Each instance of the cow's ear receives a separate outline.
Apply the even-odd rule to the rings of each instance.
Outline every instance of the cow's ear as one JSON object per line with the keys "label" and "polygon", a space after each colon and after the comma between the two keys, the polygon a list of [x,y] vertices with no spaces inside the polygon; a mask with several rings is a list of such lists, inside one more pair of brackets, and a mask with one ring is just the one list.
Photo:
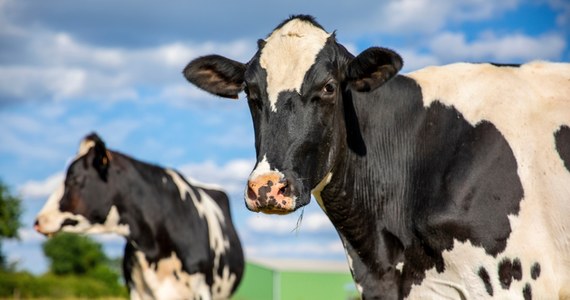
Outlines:
{"label": "cow's ear", "polygon": [[349,87],[360,92],[366,92],[374,90],[396,75],[403,65],[403,61],[399,54],[389,49],[377,47],[371,47],[364,51],[352,60],[349,64],[347,72],[347,78]]}
{"label": "cow's ear", "polygon": [[244,88],[244,75],[246,68],[244,64],[218,55],[211,55],[200,57],[190,62],[183,71],[185,78],[190,82],[200,88],[210,93],[223,97],[237,99],[239,94]]}
{"label": "cow's ear", "polygon": [[98,173],[101,179],[106,182],[108,177],[108,171],[110,164],[111,156],[104,143],[98,136],[92,140],[96,143],[93,147],[94,153],[94,157],[92,163],[93,166]]}

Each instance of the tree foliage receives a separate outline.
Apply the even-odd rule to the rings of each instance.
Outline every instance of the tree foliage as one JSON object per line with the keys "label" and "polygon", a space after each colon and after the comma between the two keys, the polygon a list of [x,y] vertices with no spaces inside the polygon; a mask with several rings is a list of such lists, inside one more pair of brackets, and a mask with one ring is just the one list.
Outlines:
{"label": "tree foliage", "polygon": [[21,214],[21,200],[18,198],[10,194],[8,187],[0,181],[0,237],[5,238],[14,238],[18,237],[18,229],[20,228],[21,224],[19,219]]}
{"label": "tree foliage", "polygon": [[[18,238],[18,230],[21,226],[20,220],[20,216],[22,212],[21,201],[18,197],[11,195],[7,186],[0,180],[0,247],[3,238]],[[5,269],[5,258],[0,248],[0,269]]]}
{"label": "tree foliage", "polygon": [[[50,263],[50,272],[43,277],[48,279],[50,275],[62,278],[83,278],[88,281],[92,280],[106,287],[109,295],[113,295],[124,294],[125,288],[120,282],[120,271],[116,270],[112,265],[116,260],[109,259],[102,250],[102,246],[88,236],[70,233],[59,233],[42,244],[43,251]],[[73,292],[74,296],[82,294],[77,292]]]}
{"label": "tree foliage", "polygon": [[105,265],[108,260],[102,249],[101,245],[87,236],[68,233],[60,233],[49,239],[43,245],[43,249],[44,253],[50,262],[50,271],[56,275],[83,275],[94,270],[101,265]]}

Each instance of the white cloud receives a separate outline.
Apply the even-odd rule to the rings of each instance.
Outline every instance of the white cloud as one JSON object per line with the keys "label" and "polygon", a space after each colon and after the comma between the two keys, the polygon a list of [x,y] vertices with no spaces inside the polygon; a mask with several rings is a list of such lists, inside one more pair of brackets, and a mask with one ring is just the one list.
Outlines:
{"label": "white cloud", "polygon": [[[136,100],[141,98],[141,92],[136,88],[144,87],[154,91],[160,101],[178,107],[206,97],[204,93],[186,83],[181,74],[182,69],[191,59],[201,55],[217,53],[245,63],[255,52],[255,40],[239,38],[228,42],[185,42],[177,41],[131,49],[112,46],[96,46],[76,39],[70,33],[42,28],[33,30],[21,24],[21,30],[9,30],[7,34],[25,37],[22,52],[26,53],[26,61],[16,62],[0,67],[0,91],[8,97],[2,97],[3,101],[23,101],[89,99],[104,102],[122,100]],[[448,0],[393,0],[381,3],[370,3],[370,9],[356,17],[343,16],[343,24],[337,29],[352,31],[353,36],[383,33],[406,36],[421,34],[435,35],[434,40],[430,45],[437,57],[427,54],[410,55],[413,51],[408,51],[405,70],[414,70],[421,66],[437,63],[442,56],[446,62],[454,59],[488,57],[501,60],[516,59],[533,59],[535,54],[543,58],[558,58],[566,46],[563,38],[551,34],[544,35],[536,39],[520,34],[482,39],[472,42],[465,41],[464,37],[450,33],[436,34],[450,24],[468,21],[487,20],[518,7],[520,0],[491,1],[481,0],[452,1]],[[551,6],[563,12],[558,17],[564,23],[570,9],[564,1],[548,0]],[[0,13],[5,14],[8,6],[17,6],[15,2],[5,1],[0,6]],[[354,45],[348,45],[351,51],[356,54]],[[553,46],[539,48],[548,43]],[[11,24],[10,28],[19,28]]]}
{"label": "white cloud", "polygon": [[275,234],[287,234],[295,231],[315,233],[318,232],[333,232],[334,229],[328,217],[322,213],[316,212],[302,216],[293,215],[279,216],[259,214],[254,215],[248,218],[247,225],[249,229],[255,232]]}
{"label": "white cloud", "polygon": [[40,199],[44,200],[51,195],[52,192],[55,191],[58,186],[63,183],[64,177],[64,173],[56,173],[41,181],[36,181],[34,180],[28,181],[21,186],[20,186],[19,190],[22,196],[26,198]]}
{"label": "white cloud", "polygon": [[498,36],[491,32],[486,32],[479,37],[479,39],[469,42],[463,33],[457,33],[445,32],[436,36],[431,42],[430,47],[436,57],[445,62],[468,60],[484,60],[493,59],[499,62],[503,62],[524,61],[536,59],[549,59],[556,60],[560,58],[566,46],[564,38],[556,34],[545,34],[535,37],[517,33],[503,36]]}
{"label": "white cloud", "polygon": [[124,237],[117,234],[110,233],[106,233],[104,234],[93,234],[92,237],[95,240],[100,243],[107,244],[105,245],[112,244],[124,244],[126,239]]}
{"label": "white cloud", "polygon": [[402,72],[405,73],[420,69],[427,66],[437,65],[441,64],[440,60],[432,54],[422,54],[410,49],[404,49],[398,52],[404,61],[404,64]]}
{"label": "white cloud", "polygon": [[61,103],[57,102],[49,105],[37,105],[32,113],[23,114],[18,112],[0,111],[0,118],[8,121],[0,127],[0,153],[5,154],[15,155],[23,162],[30,162],[38,159],[43,165],[54,164],[60,169],[64,167],[63,163],[68,159],[83,136],[95,127],[99,117],[94,114],[70,115],[67,109],[62,107]]}
{"label": "white cloud", "polygon": [[391,1],[385,1],[370,9],[372,13],[356,18],[353,27],[355,27],[373,32],[390,33],[396,35],[400,35],[434,33],[440,30],[450,23],[490,19],[506,11],[516,8],[520,0],[491,1],[483,0],[468,0],[464,1],[442,0],[393,0]]}
{"label": "white cloud", "polygon": [[197,179],[198,181],[206,183],[215,183],[220,186],[230,194],[234,195],[243,193],[247,179],[254,165],[254,160],[237,159],[229,162],[223,165],[221,165],[211,160],[195,164],[195,163],[183,165],[178,169],[186,176]]}
{"label": "white cloud", "polygon": [[34,242],[43,242],[45,239],[45,237],[34,230],[35,229],[29,228],[22,228],[18,230],[19,240],[19,241],[23,243]]}
{"label": "white cloud", "polygon": [[269,244],[259,245],[249,244],[251,245],[245,245],[245,249],[246,257],[266,258],[269,257],[282,257],[301,256],[305,257],[310,256],[310,257],[321,256],[335,256],[339,257],[344,256],[345,251],[341,242],[337,239],[325,242],[305,242],[285,243],[273,242]]}
{"label": "white cloud", "polygon": [[[26,37],[22,51],[27,53],[26,61],[16,61],[11,64],[0,67],[0,89],[7,99],[18,99],[23,101],[89,99],[103,102],[121,100],[134,100],[140,97],[136,87],[143,86],[157,90],[168,101],[172,95],[194,98],[204,97],[204,93],[197,93],[191,89],[190,84],[186,84],[181,71],[192,58],[214,52],[222,54],[237,60],[247,61],[254,53],[254,41],[239,40],[222,43],[207,42],[201,43],[184,43],[178,42],[131,50],[123,48],[86,45],[65,33],[52,32],[45,30],[23,32]],[[190,92],[183,92],[182,83]]]}
{"label": "white cloud", "polygon": [[489,1],[487,0],[470,0],[456,1],[450,0],[452,1],[443,1],[451,5],[450,13],[447,15],[451,20],[458,21],[473,21],[490,19],[497,16],[506,11],[514,9],[520,4],[520,0]]}

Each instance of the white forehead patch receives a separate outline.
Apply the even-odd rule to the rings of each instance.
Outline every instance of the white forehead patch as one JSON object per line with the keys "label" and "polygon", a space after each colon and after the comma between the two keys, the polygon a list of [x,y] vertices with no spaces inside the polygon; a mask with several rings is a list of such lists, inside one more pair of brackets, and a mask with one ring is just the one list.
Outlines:
{"label": "white forehead patch", "polygon": [[264,155],[262,160],[258,163],[254,170],[251,173],[248,179],[249,180],[255,179],[257,177],[264,174],[268,173],[272,171],[277,172],[279,172],[279,170],[275,169],[273,171],[267,159],[266,155]]}
{"label": "white forehead patch", "polygon": [[276,111],[276,105],[278,94],[284,91],[295,91],[299,93],[306,73],[315,62],[316,57],[325,44],[330,34],[310,23],[310,22],[295,19],[290,21],[274,32],[266,39],[266,43],[261,52],[260,59],[260,66],[267,71],[267,91],[272,111]]}

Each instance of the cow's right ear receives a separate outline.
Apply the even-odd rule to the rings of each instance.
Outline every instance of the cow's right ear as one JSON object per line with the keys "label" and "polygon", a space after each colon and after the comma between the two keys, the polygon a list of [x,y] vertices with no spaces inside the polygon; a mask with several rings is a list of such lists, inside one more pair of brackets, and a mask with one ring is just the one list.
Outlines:
{"label": "cow's right ear", "polygon": [[396,75],[403,66],[403,61],[399,54],[387,48],[372,47],[367,49],[353,59],[349,64],[347,72],[347,78],[349,86],[353,89],[360,92],[366,92],[374,90]]}
{"label": "cow's right ear", "polygon": [[244,75],[246,68],[244,64],[218,55],[211,55],[200,57],[190,62],[183,71],[185,78],[190,82],[200,88],[210,93],[223,97],[237,99],[240,92],[244,90]]}
{"label": "cow's right ear", "polygon": [[106,147],[105,143],[95,134],[90,136],[94,143],[94,155],[92,165],[98,173],[100,177],[103,181],[107,182],[109,165],[110,164],[111,156],[109,152]]}

